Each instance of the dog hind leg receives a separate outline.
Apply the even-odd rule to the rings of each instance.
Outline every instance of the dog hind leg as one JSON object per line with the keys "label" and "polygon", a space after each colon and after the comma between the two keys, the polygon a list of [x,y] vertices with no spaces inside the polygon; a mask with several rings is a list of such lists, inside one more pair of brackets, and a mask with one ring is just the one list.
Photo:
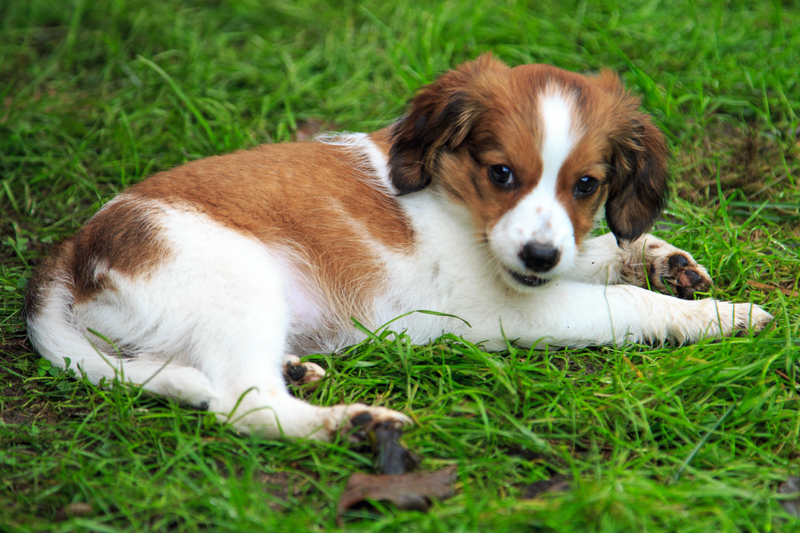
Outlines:
{"label": "dog hind leg", "polygon": [[[194,367],[209,379],[214,393],[208,409],[238,430],[274,437],[306,437],[330,441],[340,429],[348,430],[352,426],[384,422],[402,424],[410,422],[406,416],[384,408],[361,405],[318,407],[291,396],[283,378],[286,343],[291,314],[285,261],[262,243],[190,213],[174,213],[163,223],[173,252],[171,259],[144,279],[130,280],[117,279],[107,297],[118,300],[109,307],[129,315],[113,321],[116,325],[123,324],[127,331],[113,331],[109,338],[126,340],[122,344],[136,346],[134,351],[158,354],[165,360],[171,356],[176,364]],[[93,313],[95,320],[102,320],[103,313]],[[97,331],[113,324],[98,324]]]}

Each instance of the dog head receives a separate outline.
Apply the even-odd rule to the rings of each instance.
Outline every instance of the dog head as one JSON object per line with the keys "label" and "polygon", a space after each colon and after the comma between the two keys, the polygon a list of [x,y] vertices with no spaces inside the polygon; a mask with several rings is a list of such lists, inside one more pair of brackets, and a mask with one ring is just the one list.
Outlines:
{"label": "dog head", "polygon": [[662,211],[666,195],[666,148],[663,136],[646,115],[638,111],[640,100],[627,93],[616,75],[606,70],[596,77],[586,77],[545,65],[523,65],[511,69],[488,54],[445,74],[414,96],[407,114],[393,127],[390,157],[391,181],[401,196],[431,186],[469,210],[478,233],[502,267],[506,280],[516,288],[535,287],[570,270],[579,246],[605,205],[607,224],[619,240],[634,240],[649,229]]}

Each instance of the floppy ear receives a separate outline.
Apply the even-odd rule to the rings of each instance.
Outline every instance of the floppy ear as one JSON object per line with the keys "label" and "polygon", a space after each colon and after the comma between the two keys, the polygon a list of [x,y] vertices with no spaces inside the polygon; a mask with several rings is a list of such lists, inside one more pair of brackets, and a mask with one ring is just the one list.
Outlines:
{"label": "floppy ear", "polygon": [[465,141],[472,127],[484,111],[481,100],[483,82],[494,72],[508,69],[505,64],[495,59],[489,54],[483,54],[474,61],[462,65],[456,70],[447,72],[433,83],[422,88],[410,102],[409,112],[392,127],[392,145],[390,151],[390,178],[399,195],[415,192],[426,187],[431,183],[440,150],[454,151]]}
{"label": "floppy ear", "polygon": [[601,74],[597,80],[603,88],[619,97],[620,125],[611,140],[614,145],[611,164],[613,174],[606,203],[606,222],[618,241],[633,241],[649,230],[662,213],[667,199],[667,147],[662,133],[651,121],[647,115],[638,112],[639,101],[626,92],[616,75],[606,71]]}
{"label": "floppy ear", "polygon": [[649,230],[662,213],[667,199],[667,150],[662,134],[644,115],[640,115],[632,124],[630,137],[620,145],[615,155],[613,164],[615,176],[611,181],[609,195],[606,202],[606,219],[609,227],[618,240],[633,241]]}

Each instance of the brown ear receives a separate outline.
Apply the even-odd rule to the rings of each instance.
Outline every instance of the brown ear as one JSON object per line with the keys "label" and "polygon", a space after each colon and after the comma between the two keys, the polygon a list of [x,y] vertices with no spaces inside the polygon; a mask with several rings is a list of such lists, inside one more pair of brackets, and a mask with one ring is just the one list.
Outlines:
{"label": "brown ear", "polygon": [[640,115],[632,124],[630,137],[621,143],[614,157],[613,165],[615,176],[612,180],[606,205],[606,219],[609,227],[618,240],[633,241],[649,230],[662,213],[667,199],[667,150],[662,133],[644,115]]}
{"label": "brown ear", "polygon": [[667,147],[662,133],[651,121],[647,115],[638,112],[639,101],[625,91],[618,77],[611,72],[605,71],[596,79],[601,87],[619,98],[616,112],[621,123],[611,139],[615,146],[611,161],[613,176],[610,182],[609,194],[606,203],[606,222],[618,240],[633,241],[649,230],[662,213],[667,199]]}
{"label": "brown ear", "polygon": [[472,127],[485,109],[481,104],[481,96],[486,90],[485,83],[494,73],[508,69],[505,64],[495,59],[489,54],[485,54],[472,61],[444,74],[433,83],[422,88],[411,101],[408,114],[400,119],[392,128],[392,145],[390,151],[390,177],[400,196],[423,189],[431,183],[440,151],[445,150],[454,151],[465,141]]}

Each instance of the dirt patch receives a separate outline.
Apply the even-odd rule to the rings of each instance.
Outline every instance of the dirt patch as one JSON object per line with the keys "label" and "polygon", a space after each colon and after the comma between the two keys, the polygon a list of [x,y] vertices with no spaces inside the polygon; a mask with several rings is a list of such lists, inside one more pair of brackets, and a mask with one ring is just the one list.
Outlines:
{"label": "dirt patch", "polygon": [[[720,121],[709,126],[694,147],[683,149],[675,156],[673,182],[678,196],[698,205],[708,205],[718,202],[717,175],[724,193],[739,188],[748,200],[761,202],[770,200],[771,195],[776,189],[771,186],[786,178],[779,140],[764,133],[755,126],[740,127]],[[795,149],[784,155],[788,161],[797,155]]]}
{"label": "dirt patch", "polygon": [[[16,338],[0,340],[0,361],[4,358],[13,358],[15,359],[23,355],[28,355],[34,353],[33,349],[23,331],[16,334],[23,336]],[[0,372],[4,371],[0,368]]]}
{"label": "dirt patch", "polygon": [[0,371],[0,381],[4,381],[3,388],[0,388],[0,399],[2,399],[2,406],[0,410],[0,422],[7,425],[28,425],[32,424],[43,425],[52,425],[57,424],[67,416],[71,416],[79,410],[71,409],[67,412],[54,411],[50,403],[36,398],[31,393],[30,388],[23,383],[21,379]]}
{"label": "dirt patch", "polygon": [[299,474],[291,472],[279,472],[269,473],[261,472],[256,475],[256,481],[261,484],[264,491],[272,495],[279,500],[287,500],[291,497],[297,497],[308,493],[313,490],[313,486],[309,481]]}
{"label": "dirt patch", "polygon": [[570,487],[570,477],[559,475],[552,476],[552,478],[538,481],[531,484],[526,487],[522,495],[522,499],[531,499],[538,498],[547,493],[555,493],[568,491]]}
{"label": "dirt patch", "polygon": [[27,379],[37,375],[39,358],[26,338],[22,336],[18,338],[5,338],[0,345],[0,423],[12,425],[29,425],[34,423],[38,425],[55,425],[67,417],[80,416],[88,412],[84,409],[72,408],[60,409],[57,405],[47,399],[52,390],[51,382]]}

